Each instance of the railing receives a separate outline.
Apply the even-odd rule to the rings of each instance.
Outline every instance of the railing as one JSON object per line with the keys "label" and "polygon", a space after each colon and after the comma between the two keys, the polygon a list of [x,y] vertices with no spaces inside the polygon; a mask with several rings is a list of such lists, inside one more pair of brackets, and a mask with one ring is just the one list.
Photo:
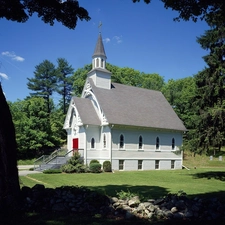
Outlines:
{"label": "railing", "polygon": [[[53,163],[51,164],[58,164],[59,161],[62,161],[62,159],[60,160],[58,159],[59,157],[62,158],[67,158],[70,153],[74,151],[75,150],[66,151],[66,153],[64,153],[65,151],[65,149],[60,149],[55,151],[50,155],[43,155],[36,160],[34,162],[34,171],[37,167],[38,168],[41,170],[43,166],[44,167],[51,162]],[[83,152],[82,150],[84,149],[78,149],[79,154],[80,152],[81,157],[83,157]]]}

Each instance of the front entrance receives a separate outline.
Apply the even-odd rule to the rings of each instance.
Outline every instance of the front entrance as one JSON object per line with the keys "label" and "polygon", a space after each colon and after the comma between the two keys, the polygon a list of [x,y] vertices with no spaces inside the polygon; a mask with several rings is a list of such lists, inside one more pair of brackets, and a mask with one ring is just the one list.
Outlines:
{"label": "front entrance", "polygon": [[78,152],[78,138],[74,138],[73,141],[72,145],[73,147],[73,153],[76,152]]}

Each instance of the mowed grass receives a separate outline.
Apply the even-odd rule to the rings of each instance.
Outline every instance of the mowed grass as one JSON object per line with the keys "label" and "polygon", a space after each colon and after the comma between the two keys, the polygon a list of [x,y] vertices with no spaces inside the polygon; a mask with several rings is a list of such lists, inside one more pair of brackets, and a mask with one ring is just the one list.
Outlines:
{"label": "mowed grass", "polygon": [[29,186],[31,187],[38,183],[43,184],[47,187],[53,188],[63,186],[84,186],[90,188],[91,190],[95,190],[110,196],[116,196],[121,190],[136,193],[146,198],[159,198],[165,196],[169,193],[177,193],[180,191],[186,192],[189,197],[204,196],[214,195],[212,196],[225,199],[225,168],[196,168],[198,169],[182,170],[175,170],[165,171],[161,170],[147,171],[133,171],[127,172],[117,171],[114,173],[106,173],[94,174],[90,173],[80,174],[41,174],[43,173],[29,175],[20,177],[21,186]]}

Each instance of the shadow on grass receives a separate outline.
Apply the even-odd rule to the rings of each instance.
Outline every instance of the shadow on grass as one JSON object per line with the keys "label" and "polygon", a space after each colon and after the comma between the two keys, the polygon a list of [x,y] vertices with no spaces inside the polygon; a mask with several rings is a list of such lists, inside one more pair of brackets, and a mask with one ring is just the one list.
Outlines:
{"label": "shadow on grass", "polygon": [[168,193],[167,189],[157,186],[147,186],[139,185],[133,186],[125,184],[123,185],[114,185],[96,186],[88,186],[89,189],[96,191],[109,196],[112,197],[118,197],[118,195],[121,191],[125,192],[129,193],[128,192],[139,195],[145,199],[156,198],[160,198],[166,196]]}
{"label": "shadow on grass", "polygon": [[225,181],[225,172],[221,171],[210,171],[206,172],[203,172],[194,174],[193,177],[196,178],[203,178],[212,179],[216,179],[221,181]]}

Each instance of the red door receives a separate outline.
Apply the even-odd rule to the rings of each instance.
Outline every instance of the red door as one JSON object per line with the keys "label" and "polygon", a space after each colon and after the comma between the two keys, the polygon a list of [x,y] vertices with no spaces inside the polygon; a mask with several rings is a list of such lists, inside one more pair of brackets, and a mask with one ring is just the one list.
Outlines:
{"label": "red door", "polygon": [[78,138],[74,138],[73,141],[73,150],[78,150]]}
{"label": "red door", "polygon": [[78,152],[78,138],[74,138],[73,141],[73,154],[76,152]]}

